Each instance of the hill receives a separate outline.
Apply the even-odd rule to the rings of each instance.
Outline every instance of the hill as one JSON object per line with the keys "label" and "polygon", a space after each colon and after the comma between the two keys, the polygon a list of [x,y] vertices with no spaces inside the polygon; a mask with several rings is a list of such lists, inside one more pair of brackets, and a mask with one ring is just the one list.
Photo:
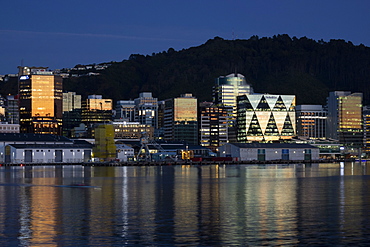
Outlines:
{"label": "hill", "polygon": [[364,93],[364,104],[370,104],[370,48],[363,45],[354,45],[343,40],[317,41],[304,37],[300,38],[290,37],[284,34],[266,38],[261,38],[254,36],[247,40],[226,40],[216,37],[197,47],[176,51],[171,48],[163,52],[145,56],[138,54],[131,55],[129,59],[114,63],[98,76],[70,77],[64,80],[64,90],[69,91],[74,91],[85,96],[91,94],[101,94],[107,98],[111,98],[115,100],[136,98],[140,92],[147,91],[153,92],[153,95],[161,100],[189,92],[196,96],[201,101],[212,101],[212,88],[215,78],[235,72],[242,73],[254,88],[255,92],[277,94],[297,94],[297,104],[324,104],[329,91],[340,90],[345,90]]}

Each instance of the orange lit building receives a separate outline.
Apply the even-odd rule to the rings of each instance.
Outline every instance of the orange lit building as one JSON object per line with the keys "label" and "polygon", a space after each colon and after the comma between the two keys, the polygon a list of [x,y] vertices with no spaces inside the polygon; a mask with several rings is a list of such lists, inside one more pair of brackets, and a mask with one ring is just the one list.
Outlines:
{"label": "orange lit building", "polygon": [[20,129],[21,133],[55,134],[60,136],[62,128],[62,78],[47,70],[47,67],[19,67],[19,101],[20,123]]}
{"label": "orange lit building", "polygon": [[330,138],[339,140],[339,143],[344,144],[347,146],[362,147],[363,143],[363,134],[362,111],[362,103],[363,93],[353,93],[346,91],[336,91],[334,92],[330,92],[327,101],[328,116],[327,133],[327,137]]}

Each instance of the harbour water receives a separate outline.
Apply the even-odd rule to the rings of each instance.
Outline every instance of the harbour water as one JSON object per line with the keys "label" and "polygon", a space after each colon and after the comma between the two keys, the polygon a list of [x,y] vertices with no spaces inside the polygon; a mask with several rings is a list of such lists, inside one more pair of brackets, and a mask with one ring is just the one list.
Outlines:
{"label": "harbour water", "polygon": [[370,163],[333,163],[329,164],[253,165],[162,166],[122,167],[43,166],[31,167],[0,167],[0,246],[262,246],[291,246],[332,245],[336,246],[353,245],[368,245],[370,236]]}

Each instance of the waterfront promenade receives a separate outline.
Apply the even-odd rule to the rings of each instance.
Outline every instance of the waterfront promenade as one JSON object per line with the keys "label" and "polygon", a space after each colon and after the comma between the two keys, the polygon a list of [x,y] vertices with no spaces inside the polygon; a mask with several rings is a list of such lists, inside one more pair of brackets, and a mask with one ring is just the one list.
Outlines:
{"label": "waterfront promenade", "polygon": [[211,160],[195,161],[188,160],[168,161],[139,161],[117,162],[95,162],[73,163],[24,163],[20,164],[10,163],[6,163],[0,164],[0,167],[23,166],[67,166],[71,165],[92,166],[90,167],[97,166],[101,167],[116,166],[157,166],[180,165],[216,165],[214,164],[223,165],[254,165],[277,164],[300,164],[323,163],[348,162],[353,162],[353,159],[349,160],[337,160],[332,159],[328,160],[279,160],[259,161],[255,160],[249,161],[215,161]]}

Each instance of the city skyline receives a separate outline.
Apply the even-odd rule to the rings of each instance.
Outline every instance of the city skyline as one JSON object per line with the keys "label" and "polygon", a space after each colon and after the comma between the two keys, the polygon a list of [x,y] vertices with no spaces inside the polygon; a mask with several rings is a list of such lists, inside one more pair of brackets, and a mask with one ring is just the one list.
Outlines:
{"label": "city skyline", "polygon": [[301,37],[305,36],[317,40],[344,39],[357,45],[362,44],[370,46],[370,31],[364,28],[364,24],[369,23],[370,18],[367,13],[370,3],[363,1],[328,1],[315,3],[309,2],[283,1],[276,2],[271,0],[262,2],[226,1],[179,2],[162,1],[158,2],[140,1],[134,2],[114,1],[106,2],[90,1],[88,5],[82,2],[65,1],[61,4],[56,2],[31,2],[20,0],[2,3],[2,12],[0,28],[0,74],[16,73],[17,66],[28,64],[32,66],[48,66],[52,69],[72,67],[78,64],[89,64],[125,60],[132,54],[140,54],[144,55],[166,51],[170,48],[177,50],[198,46],[217,36],[227,39],[247,39],[254,35],[262,37],[271,37],[278,34],[287,34],[291,36]]}

